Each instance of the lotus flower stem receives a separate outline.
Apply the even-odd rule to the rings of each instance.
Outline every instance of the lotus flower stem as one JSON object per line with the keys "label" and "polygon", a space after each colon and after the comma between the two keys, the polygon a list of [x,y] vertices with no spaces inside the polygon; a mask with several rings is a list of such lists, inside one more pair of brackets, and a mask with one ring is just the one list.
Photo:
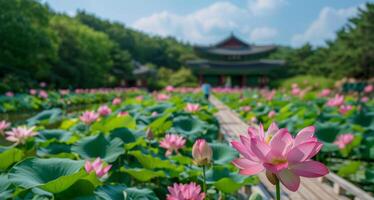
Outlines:
{"label": "lotus flower stem", "polygon": [[280,182],[278,178],[276,180],[276,200],[280,200]]}
{"label": "lotus flower stem", "polygon": [[207,191],[206,184],[206,166],[204,165],[202,166],[203,172],[203,190],[206,195],[207,193],[207,192],[206,189]]}

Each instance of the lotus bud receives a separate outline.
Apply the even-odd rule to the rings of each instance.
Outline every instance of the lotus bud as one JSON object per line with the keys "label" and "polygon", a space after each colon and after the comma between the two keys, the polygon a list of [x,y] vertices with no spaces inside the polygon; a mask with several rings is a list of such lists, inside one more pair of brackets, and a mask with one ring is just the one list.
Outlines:
{"label": "lotus bud", "polygon": [[193,146],[192,150],[192,154],[194,161],[195,164],[201,166],[205,166],[210,164],[212,159],[213,153],[211,148],[208,144],[204,139],[198,139]]}

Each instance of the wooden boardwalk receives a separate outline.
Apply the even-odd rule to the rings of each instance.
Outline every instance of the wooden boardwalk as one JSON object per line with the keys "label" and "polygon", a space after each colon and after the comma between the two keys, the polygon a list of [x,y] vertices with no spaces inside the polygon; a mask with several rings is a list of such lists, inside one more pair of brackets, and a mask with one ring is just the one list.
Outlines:
{"label": "wooden boardwalk", "polygon": [[[344,200],[348,199],[361,200],[374,200],[371,196],[355,186],[334,174],[331,173],[323,178],[316,179],[306,178],[302,178],[300,187],[297,192],[292,192],[283,187],[282,188],[282,200]],[[223,133],[225,140],[230,141],[237,138],[241,134],[246,134],[248,126],[245,122],[242,121],[238,114],[233,111],[212,95],[210,101],[218,110],[216,116],[220,123],[221,133]],[[266,199],[273,199],[275,194],[275,187],[269,182],[264,174],[260,174],[259,177],[261,183],[258,187],[251,188],[262,195]],[[347,196],[343,194],[348,194]]]}

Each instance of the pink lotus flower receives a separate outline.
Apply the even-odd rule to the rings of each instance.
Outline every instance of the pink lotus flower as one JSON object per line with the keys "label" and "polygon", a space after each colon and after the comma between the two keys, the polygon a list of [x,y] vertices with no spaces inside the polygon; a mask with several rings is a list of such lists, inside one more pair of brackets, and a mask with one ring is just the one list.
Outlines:
{"label": "pink lotus flower", "polygon": [[198,104],[187,103],[186,107],[185,108],[186,111],[189,112],[193,113],[199,111],[200,107],[200,105]]}
{"label": "pink lotus flower", "polygon": [[103,116],[107,116],[107,115],[111,114],[112,110],[106,105],[103,105],[99,107],[98,110],[99,115]]}
{"label": "pink lotus flower", "polygon": [[326,97],[330,95],[331,91],[330,89],[323,89],[319,95],[321,97]]}
{"label": "pink lotus flower", "polygon": [[276,93],[276,90],[266,91],[266,90],[262,92],[263,97],[264,96],[266,100],[271,101],[274,97]]}
{"label": "pink lotus flower", "polygon": [[4,94],[8,97],[13,97],[14,95],[14,93],[10,91],[9,91]]}
{"label": "pink lotus flower", "polygon": [[368,85],[364,88],[364,92],[366,93],[370,93],[374,90],[374,86],[372,85]]}
{"label": "pink lotus flower", "polygon": [[5,132],[6,136],[6,140],[13,142],[17,144],[24,144],[28,138],[30,138],[38,134],[32,130],[36,127],[34,127],[28,128],[24,126],[20,126],[22,127],[13,128],[9,131]]}
{"label": "pink lotus flower", "polygon": [[126,111],[122,111],[118,113],[118,116],[126,116],[130,114]]}
{"label": "pink lotus flower", "polygon": [[172,187],[170,185],[168,188],[169,194],[168,194],[166,199],[169,200],[204,200],[205,196],[205,192],[201,192],[201,187],[195,183],[191,182],[193,183],[185,184],[181,184],[174,183]]}
{"label": "pink lotus flower", "polygon": [[297,87],[292,88],[292,92],[291,90],[292,95],[297,96],[301,93],[301,90]]}
{"label": "pink lotus flower", "polygon": [[336,106],[337,107],[338,107],[344,104],[344,96],[342,95],[336,94],[336,96],[328,100],[327,104],[325,105],[332,107]]}
{"label": "pink lotus flower", "polygon": [[365,96],[361,98],[361,102],[365,103],[369,101],[369,98]]}
{"label": "pink lotus flower", "polygon": [[102,177],[107,174],[110,169],[111,169],[112,165],[105,165],[103,161],[99,158],[95,158],[97,159],[91,163],[90,161],[86,161],[85,164],[85,169],[87,173],[90,173],[94,171],[98,177]]}
{"label": "pink lotus flower", "polygon": [[164,89],[168,92],[172,92],[176,89],[172,86],[170,85],[168,86]]}
{"label": "pink lotus flower", "polygon": [[121,104],[122,100],[121,99],[117,97],[118,98],[114,98],[112,101],[113,106],[114,105],[118,105]]}
{"label": "pink lotus flower", "polygon": [[[302,129],[294,139],[287,129],[279,129],[274,122],[265,133],[261,124],[259,127],[250,127],[248,130],[248,136],[240,136],[240,141],[233,141],[232,146],[243,156],[233,161],[233,164],[240,169],[240,174],[247,175],[253,175],[259,173],[265,169],[268,177],[275,177],[287,188],[292,191],[296,191],[299,187],[300,183],[300,176],[305,177],[320,177],[326,175],[329,171],[326,166],[319,162],[310,159],[317,154],[322,147],[322,143],[318,142],[316,137],[314,137],[314,132],[315,128],[312,126]],[[274,179],[268,178],[274,185]]]}
{"label": "pink lotus flower", "polygon": [[8,122],[4,120],[3,120],[1,121],[0,122],[0,134],[4,132],[4,130],[10,127],[11,123]]}
{"label": "pink lotus flower", "polygon": [[245,112],[249,112],[251,109],[251,107],[249,106],[245,106],[241,107],[241,110]]}
{"label": "pink lotus flower", "polygon": [[137,96],[135,99],[138,101],[142,101],[144,98],[144,97],[140,95],[141,96]]}
{"label": "pink lotus flower", "polygon": [[336,140],[335,139],[334,144],[336,144],[339,148],[340,149],[344,149],[346,146],[347,145],[353,142],[354,138],[354,135],[350,133],[346,134],[343,134],[338,136]]}
{"label": "pink lotus flower", "polygon": [[151,113],[151,116],[154,117],[158,115],[159,114],[155,111]]}
{"label": "pink lotus flower", "polygon": [[268,117],[271,118],[275,117],[276,113],[273,109],[272,112],[271,110],[268,114]]}
{"label": "pink lotus flower", "polygon": [[174,150],[177,154],[179,149],[183,148],[186,142],[186,140],[181,136],[173,134],[167,134],[164,139],[160,142],[160,147],[161,147],[167,150],[165,154],[165,156],[170,156],[173,152]]}
{"label": "pink lotus flower", "polygon": [[44,90],[40,90],[39,93],[39,97],[42,98],[47,99],[48,97],[48,93]]}
{"label": "pink lotus flower", "polygon": [[207,165],[209,165],[211,162],[213,154],[211,147],[208,144],[204,139],[198,139],[194,144],[192,150],[192,156],[194,160],[194,163],[200,166]]}
{"label": "pink lotus flower", "polygon": [[71,92],[67,89],[60,89],[59,91],[60,95],[64,95],[62,96],[67,95]]}
{"label": "pink lotus flower", "polygon": [[347,113],[349,111],[353,109],[354,108],[350,105],[341,105],[339,109],[339,112],[343,115]]}
{"label": "pink lotus flower", "polygon": [[168,95],[164,94],[160,93],[162,94],[158,94],[156,98],[157,98],[158,101],[164,101],[169,99],[171,97]]}
{"label": "pink lotus flower", "polygon": [[46,88],[47,84],[46,82],[41,82],[40,81],[39,86],[44,88],[45,86]]}
{"label": "pink lotus flower", "polygon": [[80,120],[86,124],[87,125],[88,125],[97,120],[99,116],[99,114],[98,114],[93,111],[88,111],[84,112],[80,117]]}
{"label": "pink lotus flower", "polygon": [[29,93],[34,96],[35,95],[37,94],[37,90],[33,89],[31,89],[30,88]]}

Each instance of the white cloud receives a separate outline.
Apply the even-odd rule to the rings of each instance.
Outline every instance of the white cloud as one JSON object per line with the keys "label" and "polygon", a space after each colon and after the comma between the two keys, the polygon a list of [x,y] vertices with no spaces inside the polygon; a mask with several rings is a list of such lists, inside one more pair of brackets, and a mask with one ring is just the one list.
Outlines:
{"label": "white cloud", "polygon": [[229,31],[238,28],[240,24],[239,21],[249,18],[249,16],[245,9],[242,9],[229,2],[218,2],[207,7],[187,15],[178,15],[165,11],[151,15],[151,16],[142,18],[136,21],[133,25],[133,27],[144,31],[163,36],[174,35],[178,36],[178,38],[196,42],[209,42],[215,39],[214,37],[216,33],[223,32],[229,33]]}
{"label": "white cloud", "polygon": [[252,14],[253,13],[255,15],[267,15],[274,12],[275,11],[279,8],[286,3],[286,0],[248,0],[248,7]]}
{"label": "white cloud", "polygon": [[269,27],[256,27],[258,28],[254,28],[250,33],[250,39],[253,41],[268,41],[268,40],[272,39],[278,35],[278,33],[277,29]]}
{"label": "white cloud", "polygon": [[[179,39],[196,43],[201,43],[205,44],[215,42],[226,36],[232,31],[239,34],[251,36],[249,31],[255,22],[259,21],[259,17],[254,21],[255,14],[251,10],[263,11],[275,9],[275,5],[271,5],[270,2],[278,2],[277,5],[286,0],[249,0],[249,7],[240,7],[231,2],[216,2],[206,7],[191,13],[185,15],[181,15],[165,11],[141,18],[135,21],[132,25],[135,28],[146,32],[163,36],[167,36],[171,35],[175,36]],[[277,34],[276,30],[269,28],[264,29],[264,27],[260,29],[255,29],[251,42],[256,42],[257,39],[261,40],[268,39]],[[264,34],[263,38],[258,33],[260,30]]]}
{"label": "white cloud", "polygon": [[357,7],[351,7],[343,9],[336,9],[329,7],[324,7],[320,12],[318,18],[311,23],[304,33],[294,35],[291,40],[291,44],[294,46],[300,46],[307,42],[316,45],[323,45],[326,39],[333,39],[335,36],[335,32],[345,24],[350,17],[354,16],[357,12]]}

